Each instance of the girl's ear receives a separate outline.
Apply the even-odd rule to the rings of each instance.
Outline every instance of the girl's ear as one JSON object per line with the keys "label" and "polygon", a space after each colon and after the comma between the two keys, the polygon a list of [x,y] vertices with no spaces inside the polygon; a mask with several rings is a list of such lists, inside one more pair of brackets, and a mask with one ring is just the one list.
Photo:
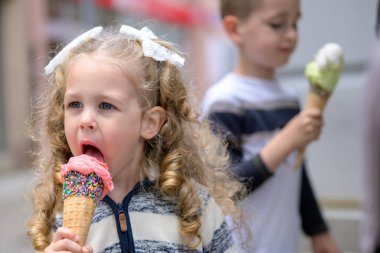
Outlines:
{"label": "girl's ear", "polygon": [[158,106],[154,106],[148,110],[143,114],[142,123],[141,134],[142,138],[147,139],[151,139],[155,137],[161,128],[166,118],[166,114],[164,109],[162,107]]}
{"label": "girl's ear", "polygon": [[239,28],[240,20],[239,18],[233,15],[228,15],[223,18],[223,24],[226,32],[230,39],[235,43],[239,44],[241,41],[241,36],[239,32]]}

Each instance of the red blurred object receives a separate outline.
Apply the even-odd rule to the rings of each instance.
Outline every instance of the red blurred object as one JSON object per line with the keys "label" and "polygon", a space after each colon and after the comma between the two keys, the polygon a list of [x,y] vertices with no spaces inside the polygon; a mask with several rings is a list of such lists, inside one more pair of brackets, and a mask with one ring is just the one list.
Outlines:
{"label": "red blurred object", "polygon": [[185,3],[177,0],[95,0],[96,4],[104,8],[112,9],[119,12],[131,12],[150,17],[164,22],[173,23],[185,26],[193,26],[203,24],[209,22],[212,18],[212,14],[210,11],[206,11],[205,9],[198,5],[189,3]]}

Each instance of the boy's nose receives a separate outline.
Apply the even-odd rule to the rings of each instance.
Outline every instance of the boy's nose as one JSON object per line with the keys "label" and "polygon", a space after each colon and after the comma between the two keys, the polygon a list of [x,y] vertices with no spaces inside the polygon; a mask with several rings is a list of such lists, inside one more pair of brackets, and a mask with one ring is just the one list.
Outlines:
{"label": "boy's nose", "polygon": [[288,40],[292,41],[292,42],[296,40],[297,38],[298,32],[297,34],[297,29],[293,27],[289,27],[291,28],[288,28],[285,35]]}

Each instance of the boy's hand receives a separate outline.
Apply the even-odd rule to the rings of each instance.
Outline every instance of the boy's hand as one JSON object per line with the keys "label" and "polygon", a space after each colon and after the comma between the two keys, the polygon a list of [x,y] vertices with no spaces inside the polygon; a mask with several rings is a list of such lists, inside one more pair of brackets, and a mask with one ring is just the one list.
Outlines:
{"label": "boy's hand", "polygon": [[312,242],[313,252],[316,253],[341,253],[331,236],[330,237],[329,233],[321,233],[323,234],[316,235],[311,238]]}
{"label": "boy's hand", "polygon": [[91,247],[87,246],[81,247],[78,242],[79,242],[79,238],[78,235],[77,235],[67,228],[61,227],[62,228],[58,228],[55,234],[51,243],[44,251],[46,253],[62,252],[81,253],[92,253],[93,251]]}
{"label": "boy's hand", "polygon": [[281,131],[270,140],[263,148],[260,153],[262,159],[264,163],[271,172],[274,172],[283,161],[287,158],[289,154],[295,150],[298,150],[304,147],[310,142],[319,138],[323,124],[322,112],[319,109],[311,108],[304,110],[290,120]]}
{"label": "boy's hand", "polygon": [[292,142],[293,148],[296,149],[302,148],[311,142],[318,139],[322,129],[323,125],[323,119],[321,110],[314,108],[309,108],[302,111],[297,115],[287,124],[283,130],[286,134],[289,141]]}

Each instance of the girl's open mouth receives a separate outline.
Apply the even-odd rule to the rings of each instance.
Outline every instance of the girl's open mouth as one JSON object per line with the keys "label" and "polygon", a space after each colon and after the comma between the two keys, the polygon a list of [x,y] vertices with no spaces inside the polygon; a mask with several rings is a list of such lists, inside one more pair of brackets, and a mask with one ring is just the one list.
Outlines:
{"label": "girl's open mouth", "polygon": [[103,155],[100,150],[96,147],[92,145],[86,144],[82,146],[82,153],[96,158],[98,161],[103,162],[104,162],[104,158]]}

